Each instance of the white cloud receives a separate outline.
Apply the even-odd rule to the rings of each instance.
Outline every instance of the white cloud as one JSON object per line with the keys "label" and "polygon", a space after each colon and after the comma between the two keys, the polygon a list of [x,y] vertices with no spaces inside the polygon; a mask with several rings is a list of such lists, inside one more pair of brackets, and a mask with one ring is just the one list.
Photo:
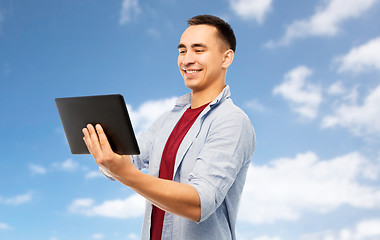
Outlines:
{"label": "white cloud", "polygon": [[0,230],[8,230],[12,228],[7,224],[2,222],[1,222],[0,223]]}
{"label": "white cloud", "polygon": [[273,95],[280,95],[284,98],[290,102],[292,110],[298,113],[302,116],[307,118],[312,119],[316,117],[319,106],[322,101],[321,91],[320,87],[305,80],[312,74],[312,70],[304,66],[299,66],[286,73],[284,78],[284,82],[278,86],[273,89]]}
{"label": "white cloud", "polygon": [[94,239],[103,239],[104,237],[104,235],[100,233],[95,233],[97,234],[93,234],[92,237]]}
{"label": "white cloud", "polygon": [[13,197],[5,198],[0,197],[0,204],[14,205],[18,205],[26,203],[31,201],[33,197],[32,194],[33,193],[27,193]]}
{"label": "white cloud", "polygon": [[145,130],[150,127],[155,120],[162,114],[167,111],[173,108],[178,97],[172,97],[170,98],[152,101],[148,101],[139,106],[137,110],[134,110],[131,105],[127,105],[128,111],[130,115],[133,126],[136,132],[141,132]]}
{"label": "white cloud", "polygon": [[81,210],[86,209],[92,207],[94,204],[94,200],[90,198],[84,198],[80,199],[75,199],[71,205],[69,207],[70,212],[77,213],[83,213],[83,211]]}
{"label": "white cloud", "polygon": [[119,199],[106,201],[99,205],[95,205],[95,201],[90,198],[81,199],[77,199],[72,202],[68,208],[71,213],[80,214],[88,216],[100,216],[105,217],[126,219],[129,218],[139,217],[143,215],[145,206],[145,199],[138,194],[134,194],[125,199]]}
{"label": "white cloud", "polygon": [[32,175],[43,175],[47,173],[48,171],[52,172],[55,170],[70,172],[73,172],[79,169],[80,169],[86,172],[85,174],[85,178],[87,179],[91,179],[99,177],[100,177],[104,176],[98,172],[100,171],[88,171],[87,168],[80,168],[80,164],[72,159],[68,159],[62,162],[56,162],[52,164],[51,165],[49,170],[46,168],[40,165],[34,164],[29,164],[29,169]]}
{"label": "white cloud", "polygon": [[59,170],[66,171],[74,171],[78,169],[79,165],[78,163],[71,159],[67,159],[67,160],[61,163],[57,163],[57,162],[53,164],[53,167]]}
{"label": "white cloud", "polygon": [[374,69],[380,70],[380,37],[373,39],[362,45],[354,48],[349,51],[346,55],[335,58],[337,62],[340,63],[339,72],[362,72]]}
{"label": "white cloud", "polygon": [[137,240],[141,238],[137,235],[133,233],[129,234],[127,237],[127,239],[132,240]]}
{"label": "white cloud", "polygon": [[343,100],[352,104],[356,104],[358,100],[359,95],[358,91],[358,87],[360,86],[357,85],[348,92],[347,93],[347,94],[343,96],[342,100]]}
{"label": "white cloud", "polygon": [[301,240],[376,240],[380,239],[380,219],[371,219],[365,220],[360,222],[353,227],[343,229],[336,231],[331,230],[317,233],[309,234],[301,236]]}
{"label": "white cloud", "polygon": [[344,86],[343,85],[342,81],[338,81],[336,82],[331,85],[330,86],[327,91],[328,94],[333,95],[341,95],[347,92],[346,91],[346,90]]}
{"label": "white cloud", "polygon": [[275,47],[283,45],[287,45],[296,39],[312,36],[335,36],[340,30],[341,25],[346,21],[350,19],[359,17],[372,7],[379,0],[321,0],[321,4],[316,9],[315,13],[307,19],[297,20],[287,27],[285,35],[278,41],[270,41],[265,45],[268,47]]}
{"label": "white cloud", "polygon": [[91,171],[89,172],[85,175],[86,180],[87,179],[91,179],[100,177],[104,177],[103,176],[99,171]]}
{"label": "white cloud", "polygon": [[138,4],[138,0],[123,0],[122,4],[122,8],[121,10],[119,23],[121,24],[125,24],[133,20],[141,11],[141,10]]}
{"label": "white cloud", "polygon": [[262,23],[264,20],[266,16],[271,9],[272,5],[272,0],[230,0],[230,6],[235,13],[236,14],[244,19],[255,19],[258,23]]}
{"label": "white cloud", "polygon": [[47,171],[46,168],[43,167],[39,165],[34,164],[30,164],[29,167],[30,172],[31,170],[32,175],[42,175],[46,174]]}
{"label": "white cloud", "polygon": [[248,108],[250,108],[257,111],[262,112],[266,110],[266,108],[257,100],[252,100],[248,102],[244,105]]}
{"label": "white cloud", "polygon": [[320,160],[316,154],[312,152],[299,154],[294,158],[282,158],[273,160],[266,165],[258,166],[250,166],[248,173],[245,187],[243,192],[238,220],[255,224],[270,223],[280,220],[296,220],[300,218],[304,211],[311,212],[324,213],[332,211],[341,206],[347,205],[359,208],[380,208],[380,187],[362,184],[360,180],[365,179],[368,183],[377,179],[379,175],[380,170],[378,166],[373,164],[358,152],[354,152],[328,160]]}
{"label": "white cloud", "polygon": [[327,100],[326,100],[332,108],[333,110],[343,103],[350,104],[357,104],[359,95],[358,91],[359,85],[354,86],[350,89],[344,86],[342,81],[337,81],[329,86],[326,90],[327,96],[328,94],[331,98]]}
{"label": "white cloud", "polygon": [[334,111],[334,113],[323,118],[322,123],[322,128],[328,128],[332,127],[339,126],[347,128],[351,131],[356,135],[361,136],[365,136],[380,135],[380,110],[379,106],[380,100],[380,84],[365,98],[362,105],[358,105],[357,103],[351,103],[349,104],[345,103],[338,106]]}

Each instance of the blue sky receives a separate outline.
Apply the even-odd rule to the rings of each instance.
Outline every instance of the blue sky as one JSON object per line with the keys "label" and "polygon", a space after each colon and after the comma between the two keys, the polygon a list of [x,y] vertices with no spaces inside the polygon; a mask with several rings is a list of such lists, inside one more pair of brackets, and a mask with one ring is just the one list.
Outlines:
{"label": "blue sky", "polygon": [[0,239],[58,240],[115,239],[126,240],[139,239],[142,219],[144,200],[119,183],[109,181],[98,173],[96,165],[90,156],[71,155],[54,102],[55,97],[119,93],[123,94],[128,105],[136,132],[140,133],[162,113],[170,108],[177,97],[188,92],[178,71],[176,61],[179,38],[186,27],[186,19],[199,14],[212,14],[222,17],[231,24],[237,37],[237,49],[234,62],[229,69],[227,79],[235,103],[244,109],[254,124],[257,136],[257,148],[253,157],[241,203],[237,227],[238,238],[244,240],[380,240],[380,107],[380,0],[315,0],[309,1],[247,0],[199,1],[159,0],[155,1],[131,0],[101,1],[15,0],[0,0],[0,170]]}

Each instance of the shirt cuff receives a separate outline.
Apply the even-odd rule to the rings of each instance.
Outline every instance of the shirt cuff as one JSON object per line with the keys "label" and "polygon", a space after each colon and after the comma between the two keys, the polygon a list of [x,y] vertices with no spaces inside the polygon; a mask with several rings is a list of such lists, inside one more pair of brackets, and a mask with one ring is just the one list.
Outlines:
{"label": "shirt cuff", "polygon": [[115,181],[115,177],[114,179],[111,174],[100,166],[99,167],[99,172],[101,173],[109,179],[109,180],[114,181]]}
{"label": "shirt cuff", "polygon": [[205,221],[214,212],[216,203],[212,200],[216,198],[215,197],[211,188],[205,187],[202,183],[197,181],[194,181],[190,183],[197,191],[200,199],[201,205],[201,213],[200,220],[196,223],[199,223]]}

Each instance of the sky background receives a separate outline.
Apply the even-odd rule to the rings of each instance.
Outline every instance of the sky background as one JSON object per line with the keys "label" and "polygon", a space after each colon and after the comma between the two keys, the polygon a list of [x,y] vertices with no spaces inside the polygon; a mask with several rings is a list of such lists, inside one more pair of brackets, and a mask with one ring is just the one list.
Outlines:
{"label": "sky background", "polygon": [[178,42],[188,19],[199,14],[215,14],[231,23],[237,38],[237,52],[227,75],[234,102],[248,114],[256,130],[257,146],[248,175],[241,203],[237,226],[238,240],[380,240],[380,23],[380,0],[312,0],[306,1],[254,0],[190,1],[168,0],[147,1],[141,0],[116,0],[112,1],[86,0],[0,0],[0,240],[93,240],[130,240],[139,239],[144,208],[144,200],[122,184],[110,181],[98,173],[94,160],[88,155],[71,155],[54,101],[55,97],[63,97],[119,93],[124,94],[136,133],[141,133],[163,112],[171,108],[176,98],[189,92],[177,68]]}

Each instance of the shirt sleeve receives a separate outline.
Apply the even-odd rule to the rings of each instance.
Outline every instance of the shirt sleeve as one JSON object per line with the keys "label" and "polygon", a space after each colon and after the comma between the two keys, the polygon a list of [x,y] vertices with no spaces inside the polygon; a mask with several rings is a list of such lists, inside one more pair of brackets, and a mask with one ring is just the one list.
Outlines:
{"label": "shirt sleeve", "polygon": [[200,222],[206,220],[221,205],[225,198],[227,193],[234,182],[240,170],[246,163],[251,161],[252,156],[255,146],[255,136],[253,127],[247,116],[243,113],[238,112],[226,116],[218,117],[211,125],[206,139],[202,149],[197,159],[194,167],[190,175],[190,180],[189,184],[193,186],[198,192],[201,203],[201,215]]}
{"label": "shirt sleeve", "polygon": [[105,176],[110,180],[113,181],[115,181],[115,178],[111,175],[113,174],[111,174],[100,166],[99,167],[99,172]]}

